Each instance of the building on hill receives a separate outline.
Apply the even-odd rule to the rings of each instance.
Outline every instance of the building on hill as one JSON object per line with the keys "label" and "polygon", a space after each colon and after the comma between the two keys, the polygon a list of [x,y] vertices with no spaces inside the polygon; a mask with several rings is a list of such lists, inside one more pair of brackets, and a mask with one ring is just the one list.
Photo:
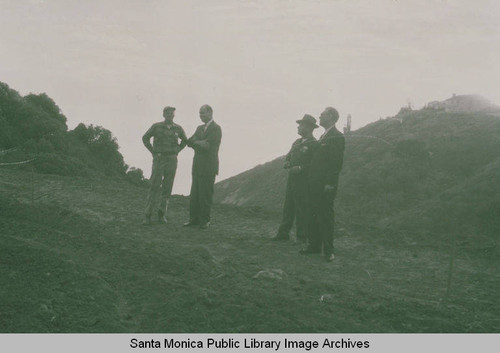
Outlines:
{"label": "building on hill", "polygon": [[489,110],[495,107],[492,103],[483,97],[479,95],[459,95],[453,94],[452,97],[447,99],[443,101],[433,101],[428,103],[426,107],[438,110],[441,109],[446,112],[457,113],[466,113],[484,111]]}
{"label": "building on hill", "polygon": [[439,101],[430,101],[426,106],[426,108],[429,108],[437,110],[444,109],[444,105]]}

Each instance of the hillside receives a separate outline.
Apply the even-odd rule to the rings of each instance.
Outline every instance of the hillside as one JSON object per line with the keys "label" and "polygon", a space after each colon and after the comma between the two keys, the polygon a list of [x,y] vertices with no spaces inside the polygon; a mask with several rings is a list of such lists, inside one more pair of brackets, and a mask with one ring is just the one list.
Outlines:
{"label": "hillside", "polygon": [[[285,177],[280,158],[217,184],[216,198],[229,204],[215,203],[212,226],[207,230],[181,227],[188,217],[188,198],[173,195],[169,208],[167,225],[140,226],[147,194],[141,171],[127,170],[111,132],[101,127],[80,125],[68,132],[65,117],[46,94],[22,96],[0,83],[0,239],[0,333],[44,332],[136,332],[140,333],[189,332],[500,332],[500,309],[497,298],[500,288],[499,253],[500,118],[488,113],[452,113],[433,108],[416,111],[402,110],[398,116],[369,125],[347,136],[346,159],[337,206],[336,259],[328,264],[320,256],[299,256],[300,244],[270,242],[279,224]],[[26,158],[33,159],[29,164],[8,164]]]}
{"label": "hillside", "polygon": [[[477,239],[486,237],[490,246],[498,244],[500,231],[500,113],[452,113],[428,107],[417,111],[403,109],[397,116],[378,121],[346,135],[346,150],[336,207],[339,223],[365,228],[374,227],[383,232],[392,232],[420,237],[441,234],[441,240],[451,231]],[[216,187],[216,198],[218,202],[243,206],[250,206],[279,211],[282,206],[286,174],[282,168],[283,159],[279,158],[270,162],[218,183]]]}
{"label": "hillside", "polygon": [[116,179],[72,177],[37,174],[33,177],[16,167],[3,167],[0,172],[0,332],[125,332],[152,333],[171,332],[500,332],[500,310],[497,301],[500,278],[498,274],[499,257],[472,256],[457,251],[451,279],[449,269],[450,249],[429,239],[408,243],[399,241],[400,237],[375,232],[368,228],[360,230],[346,226],[337,235],[338,258],[332,263],[325,263],[321,257],[298,255],[299,245],[278,243],[268,240],[276,228],[279,217],[259,209],[221,205],[214,205],[212,227],[205,231],[180,226],[188,217],[188,199],[174,196],[169,211],[169,225],[140,226],[146,190]]}

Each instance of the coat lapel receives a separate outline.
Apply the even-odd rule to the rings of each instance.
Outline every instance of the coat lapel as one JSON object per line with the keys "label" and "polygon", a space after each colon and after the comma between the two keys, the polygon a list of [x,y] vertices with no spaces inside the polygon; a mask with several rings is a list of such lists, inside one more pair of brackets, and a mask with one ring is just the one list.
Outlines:
{"label": "coat lapel", "polygon": [[321,139],[321,141],[323,141],[328,138],[334,136],[334,135],[336,128],[334,127],[330,129]]}
{"label": "coat lapel", "polygon": [[202,132],[202,139],[206,138],[206,137],[211,129],[212,129],[215,123],[216,122],[211,122],[213,123],[210,123],[206,129],[206,131],[203,125],[201,126]]}
{"label": "coat lapel", "polygon": [[201,125],[200,126],[199,125],[195,134],[196,136],[196,140],[202,140],[205,133],[204,132],[204,127],[205,126]]}

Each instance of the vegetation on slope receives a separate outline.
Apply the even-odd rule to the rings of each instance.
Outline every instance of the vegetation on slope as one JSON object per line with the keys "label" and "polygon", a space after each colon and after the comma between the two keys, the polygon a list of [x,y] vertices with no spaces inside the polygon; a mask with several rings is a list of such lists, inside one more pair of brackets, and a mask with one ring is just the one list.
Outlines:
{"label": "vegetation on slope", "polygon": [[[498,167],[500,163],[500,118],[495,115],[476,113],[452,113],[428,108],[417,111],[404,110],[393,118],[377,121],[346,136],[346,150],[336,207],[339,222],[354,226],[379,228],[381,234],[388,231],[421,236],[444,235],[454,232],[471,238],[487,236],[491,246],[498,244],[499,225],[500,171]],[[282,157],[217,184],[216,197],[219,202],[277,210],[281,208],[284,196],[285,173],[282,168]]]}
{"label": "vegetation on slope", "polygon": [[139,184],[143,183],[143,174],[140,169],[132,168],[125,164],[123,157],[119,151],[119,146],[116,139],[109,130],[99,126],[79,124],[74,130],[69,131],[66,123],[67,119],[53,100],[44,93],[36,95],[30,94],[23,97],[17,92],[4,83],[0,83],[0,152],[8,149],[9,153],[1,155],[0,163],[9,163],[35,159],[30,165],[38,172],[42,173],[73,176],[107,176],[120,177]]}

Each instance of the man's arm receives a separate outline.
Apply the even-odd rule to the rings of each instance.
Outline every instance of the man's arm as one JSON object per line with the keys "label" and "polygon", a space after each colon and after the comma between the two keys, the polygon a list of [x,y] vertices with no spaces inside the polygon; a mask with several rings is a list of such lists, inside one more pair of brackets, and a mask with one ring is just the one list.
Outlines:
{"label": "man's arm", "polygon": [[184,149],[187,144],[188,146],[188,140],[186,135],[181,126],[180,128],[179,137],[181,141],[179,145],[179,149],[178,152],[179,152],[183,149]]}
{"label": "man's arm", "polygon": [[283,166],[284,169],[289,169],[290,167],[290,153],[289,153],[285,156],[285,160]]}
{"label": "man's arm", "polygon": [[220,145],[221,141],[222,133],[221,129],[219,125],[215,125],[209,132],[205,141],[208,143],[207,149],[214,148],[216,148]]}
{"label": "man's arm", "polygon": [[155,125],[151,126],[149,130],[143,135],[142,140],[145,147],[152,153],[153,153],[153,147],[150,142],[151,137],[155,136],[154,135],[154,126]]}
{"label": "man's arm", "polygon": [[196,136],[197,137],[199,133],[199,130],[203,128],[203,126],[198,126],[194,133],[187,141],[187,146],[192,148],[195,149],[195,150],[200,148],[200,142],[203,140],[197,140]]}
{"label": "man's arm", "polygon": [[188,147],[194,148],[194,147],[193,143],[194,145],[195,138],[197,134],[199,127],[197,127],[197,128],[193,134],[187,141],[187,143],[186,143]]}
{"label": "man's arm", "polygon": [[297,139],[298,140],[293,141],[292,146],[288,152],[285,157],[285,163],[283,163],[283,168],[288,169],[290,169],[290,171],[292,174],[296,174],[300,172],[300,168],[292,167],[290,167],[290,160],[292,157],[292,152],[294,148],[296,148],[297,144],[298,146],[302,140],[301,138]]}
{"label": "man's arm", "polygon": [[220,126],[216,125],[210,130],[205,139],[196,141],[194,143],[195,148],[199,148],[206,151],[212,148],[216,148],[220,145],[222,134]]}
{"label": "man's arm", "polygon": [[333,137],[329,142],[328,151],[327,176],[327,184],[325,190],[329,189],[333,192],[338,184],[338,180],[341,169],[343,164],[343,160],[345,145],[345,140],[343,136],[339,134]]}
{"label": "man's arm", "polygon": [[290,160],[292,151],[294,147],[297,143],[298,140],[296,140],[292,145],[292,146],[290,150],[285,157],[284,165],[284,169],[289,169],[290,167]]}
{"label": "man's arm", "polygon": [[300,164],[298,169],[296,173],[306,173],[312,160],[312,158],[317,149],[319,145],[319,144],[316,140],[312,140],[304,143],[303,144],[302,148],[308,149],[304,151],[300,161]]}

